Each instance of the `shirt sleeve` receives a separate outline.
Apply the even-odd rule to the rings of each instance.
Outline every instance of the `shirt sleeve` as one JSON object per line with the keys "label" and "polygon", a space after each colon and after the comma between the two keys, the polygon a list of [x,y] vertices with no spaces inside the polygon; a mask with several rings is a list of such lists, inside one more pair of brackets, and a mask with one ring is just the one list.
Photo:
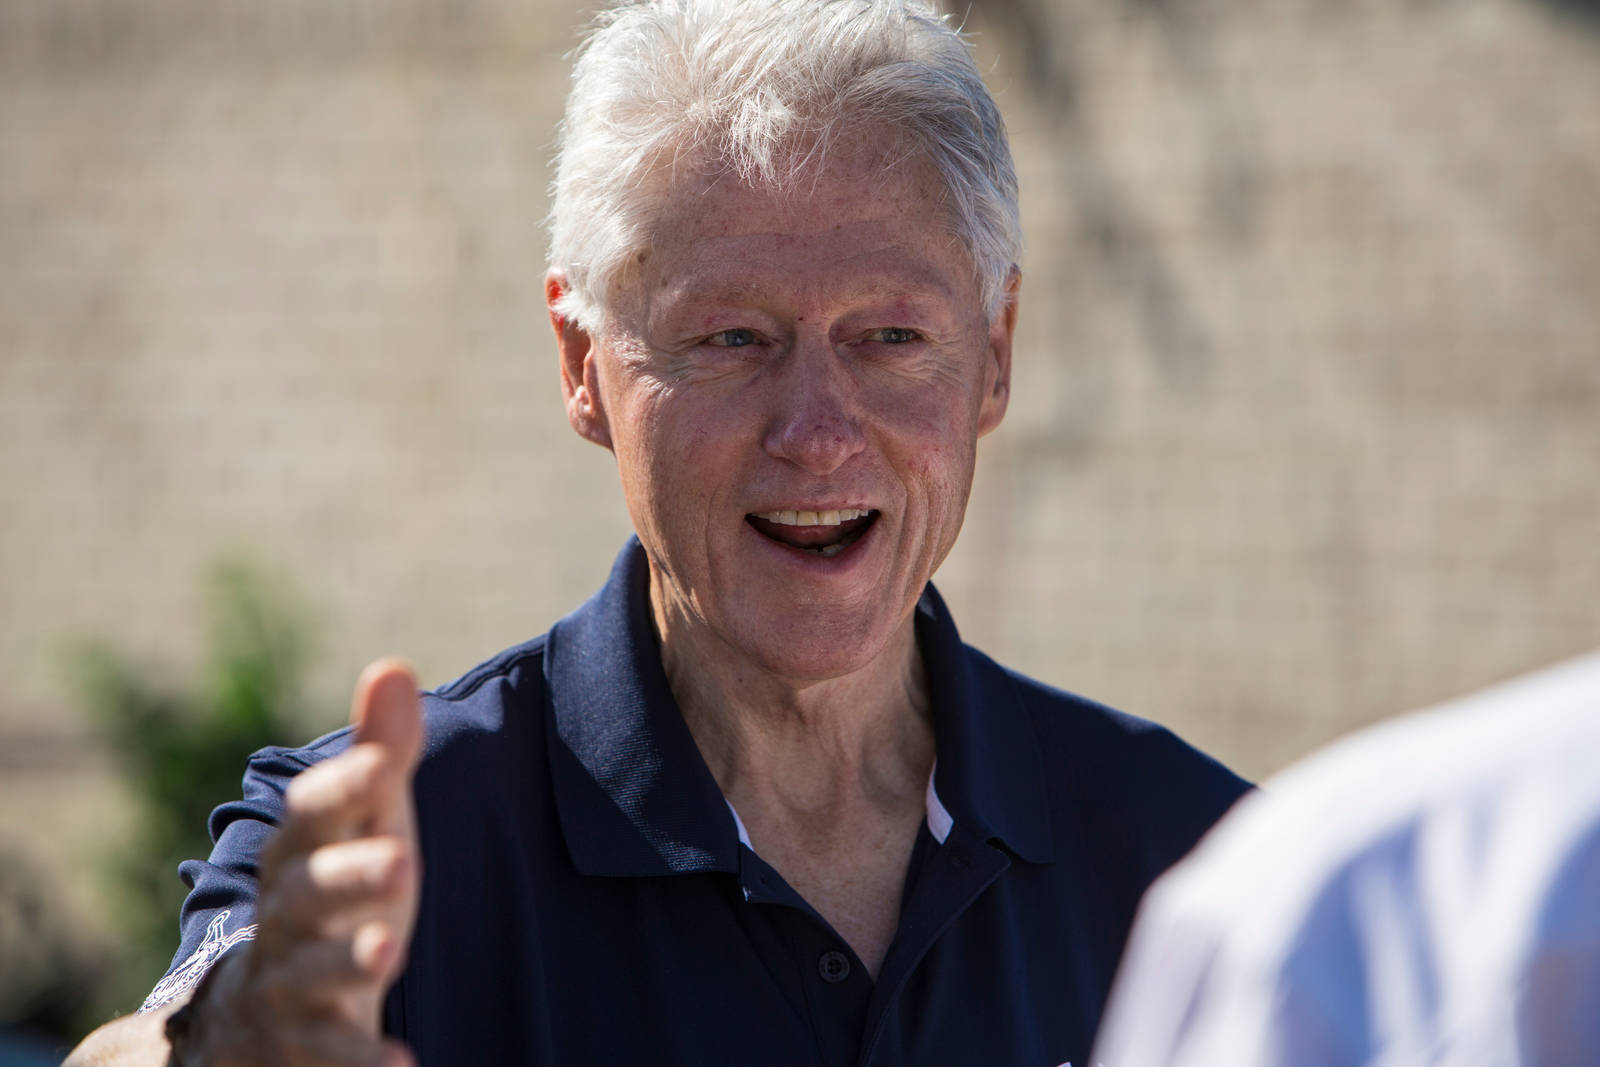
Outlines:
{"label": "shirt sleeve", "polygon": [[295,775],[346,746],[338,733],[305,749],[268,748],[251,755],[243,778],[241,799],[221,805],[210,814],[209,829],[214,845],[208,860],[187,860],[179,866],[179,874],[189,889],[180,916],[180,944],[169,969],[139,1008],[140,1013],[154,1011],[187,995],[223,954],[238,945],[254,939],[259,854],[264,843],[283,816],[285,789]]}
{"label": "shirt sleeve", "polygon": [[1368,728],[1280,773],[1230,815],[1196,853],[1155,885],[1143,903],[1093,1058],[1109,1067],[1275,1067],[1346,1067],[1357,1064],[1512,1064],[1553,1067],[1600,1064],[1600,804],[1600,653],[1446,705]]}

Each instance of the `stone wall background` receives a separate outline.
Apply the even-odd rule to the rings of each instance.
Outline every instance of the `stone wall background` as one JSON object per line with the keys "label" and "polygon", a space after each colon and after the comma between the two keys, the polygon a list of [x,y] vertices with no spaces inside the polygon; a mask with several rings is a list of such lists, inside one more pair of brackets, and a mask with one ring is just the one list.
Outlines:
{"label": "stone wall background", "polygon": [[[986,442],[965,535],[939,579],[969,640],[1034,675],[1166,723],[1254,777],[1353,727],[1600,646],[1600,25],[1592,5],[1506,0],[1320,3],[1309,0],[985,0],[969,17],[1016,144],[1029,229],[1015,403],[1006,425]],[[548,152],[582,15],[568,0],[281,0],[7,0],[0,8],[0,702],[0,835],[55,873],[88,928],[116,929],[86,872],[89,856],[122,829],[121,795],[72,691],[71,640],[105,635],[180,678],[202,654],[201,579],[219,557],[255,558],[312,606],[321,648],[306,736],[339,721],[353,674],[375,654],[402,651],[435,683],[544,628],[595,588],[628,529],[609,458],[566,428],[540,292]]]}

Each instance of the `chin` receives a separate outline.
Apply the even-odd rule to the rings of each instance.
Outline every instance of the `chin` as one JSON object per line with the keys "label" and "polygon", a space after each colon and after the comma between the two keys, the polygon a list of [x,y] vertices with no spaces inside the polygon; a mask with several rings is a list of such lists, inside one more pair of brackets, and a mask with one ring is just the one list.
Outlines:
{"label": "chin", "polygon": [[814,683],[844,677],[868,667],[891,645],[901,627],[882,623],[862,625],[842,624],[836,617],[797,634],[791,625],[759,631],[754,627],[745,628],[734,643],[769,676],[791,681]]}

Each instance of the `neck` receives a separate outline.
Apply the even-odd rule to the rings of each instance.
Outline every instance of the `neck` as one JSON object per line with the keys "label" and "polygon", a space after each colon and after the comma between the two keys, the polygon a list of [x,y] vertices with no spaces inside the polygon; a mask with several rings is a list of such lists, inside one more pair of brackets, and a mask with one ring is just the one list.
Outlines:
{"label": "neck", "polygon": [[934,727],[912,620],[909,615],[888,644],[866,662],[835,676],[818,679],[785,678],[751,661],[733,646],[657,602],[652,582],[652,603],[667,679],[689,729],[723,793],[743,814],[746,806],[816,813],[864,806],[885,810],[920,802],[934,759]]}

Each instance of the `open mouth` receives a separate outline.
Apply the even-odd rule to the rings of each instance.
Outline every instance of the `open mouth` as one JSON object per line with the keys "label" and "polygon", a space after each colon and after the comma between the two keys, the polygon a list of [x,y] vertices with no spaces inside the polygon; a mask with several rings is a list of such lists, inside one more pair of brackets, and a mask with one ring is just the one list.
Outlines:
{"label": "open mouth", "polygon": [[821,511],[782,510],[746,515],[746,522],[764,536],[788,547],[826,558],[836,556],[856,542],[877,520],[879,511],[864,509],[842,509]]}

